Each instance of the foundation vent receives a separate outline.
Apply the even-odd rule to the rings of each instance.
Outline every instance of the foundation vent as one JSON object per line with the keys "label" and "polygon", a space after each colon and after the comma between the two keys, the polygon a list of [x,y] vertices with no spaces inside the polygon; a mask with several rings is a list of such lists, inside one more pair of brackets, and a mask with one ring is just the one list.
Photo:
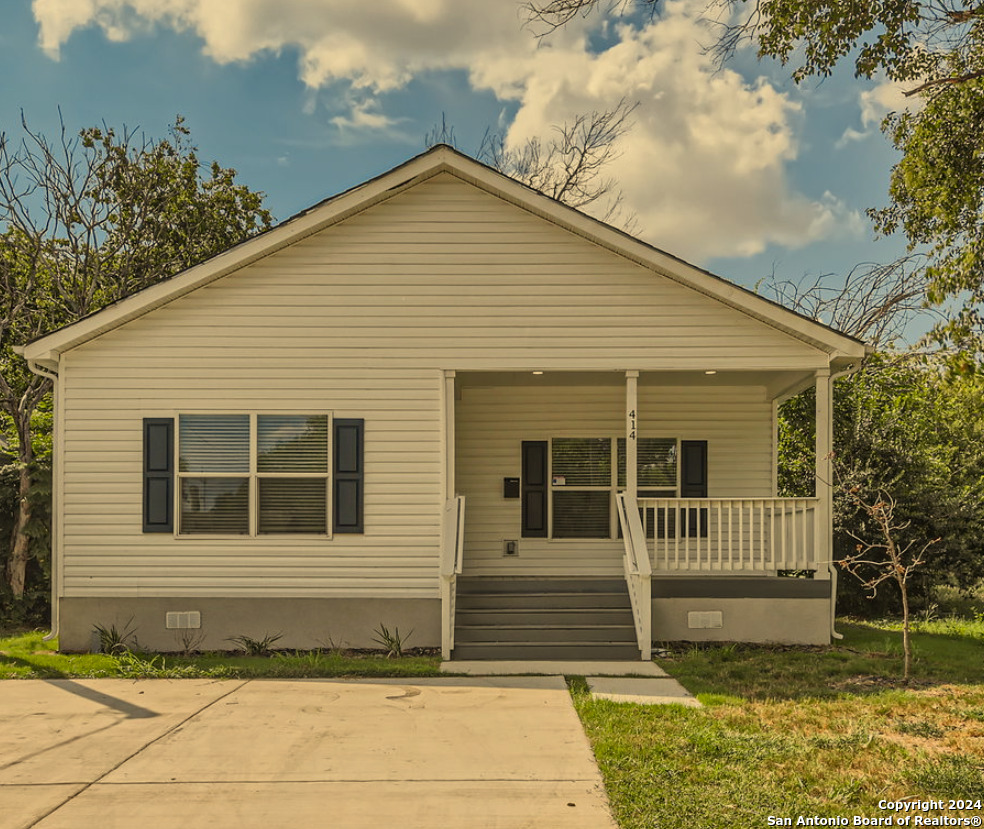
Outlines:
{"label": "foundation vent", "polygon": [[201,626],[201,615],[200,611],[183,611],[179,612],[166,612],[166,629],[199,629]]}
{"label": "foundation vent", "polygon": [[723,627],[723,616],[722,611],[692,611],[688,613],[688,628],[693,629],[719,629]]}

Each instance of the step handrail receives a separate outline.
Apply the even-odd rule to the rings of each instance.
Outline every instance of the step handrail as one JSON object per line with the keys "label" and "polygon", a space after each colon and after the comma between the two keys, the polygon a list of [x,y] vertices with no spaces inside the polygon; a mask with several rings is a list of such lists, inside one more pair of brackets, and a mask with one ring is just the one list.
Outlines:
{"label": "step handrail", "polygon": [[442,659],[449,660],[454,644],[454,626],[456,599],[456,578],[462,572],[463,562],[465,497],[459,495],[446,501],[442,515],[441,536],[440,579],[442,614]]}
{"label": "step handrail", "polygon": [[623,562],[625,577],[631,604],[640,654],[643,661],[650,661],[652,653],[652,604],[651,581],[652,568],[646,543],[646,534],[643,527],[636,499],[629,497],[627,493],[618,493],[616,497],[619,521],[622,529],[624,551]]}

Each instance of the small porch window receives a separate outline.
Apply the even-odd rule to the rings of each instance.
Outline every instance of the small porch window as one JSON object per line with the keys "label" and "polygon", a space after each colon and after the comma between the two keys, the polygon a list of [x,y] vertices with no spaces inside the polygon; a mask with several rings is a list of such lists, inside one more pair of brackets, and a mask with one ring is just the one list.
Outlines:
{"label": "small porch window", "polygon": [[612,443],[611,438],[555,438],[552,442],[551,477],[553,505],[553,538],[609,538],[611,529]]}
{"label": "small porch window", "polygon": [[[626,487],[626,444],[624,438],[554,438],[551,442],[552,539],[577,538],[609,539],[618,537],[619,529],[615,520],[614,501],[615,494]],[[637,479],[642,497],[676,497],[678,493],[679,441],[675,438],[640,438],[637,442]],[[651,534],[655,523],[650,515],[649,525]]]}

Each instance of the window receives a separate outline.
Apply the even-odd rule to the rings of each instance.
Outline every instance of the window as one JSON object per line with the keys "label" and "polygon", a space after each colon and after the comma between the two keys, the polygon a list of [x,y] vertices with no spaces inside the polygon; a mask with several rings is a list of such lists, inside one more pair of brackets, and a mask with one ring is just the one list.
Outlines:
{"label": "window", "polygon": [[[620,531],[614,518],[614,495],[626,487],[626,444],[624,438],[554,438],[551,443],[552,538],[615,538]],[[637,481],[640,497],[676,497],[678,489],[679,445],[675,438],[638,438],[637,443]],[[647,529],[652,538],[654,516],[648,515]]]}
{"label": "window", "polygon": [[[637,438],[637,487],[642,488],[665,488],[673,490],[673,495],[661,497],[674,497],[677,485],[677,469],[678,449],[677,440],[673,438]],[[620,489],[626,487],[626,438],[618,438],[618,485]]]}
{"label": "window", "polygon": [[254,535],[261,534],[325,534],[328,530],[329,435],[327,414],[196,414],[179,416],[178,438],[179,528],[180,534]]}
{"label": "window", "polygon": [[611,495],[612,475],[611,438],[555,438],[552,443],[553,538],[609,538],[611,529]]}

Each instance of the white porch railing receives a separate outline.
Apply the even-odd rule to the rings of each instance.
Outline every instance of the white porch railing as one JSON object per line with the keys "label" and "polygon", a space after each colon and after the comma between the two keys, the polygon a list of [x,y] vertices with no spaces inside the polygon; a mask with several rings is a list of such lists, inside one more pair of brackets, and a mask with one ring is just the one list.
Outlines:
{"label": "white porch railing", "polygon": [[624,571],[632,608],[638,642],[642,660],[647,661],[651,660],[652,636],[652,619],[651,566],[646,544],[646,534],[638,509],[631,508],[631,500],[623,493],[617,495],[619,521],[621,526],[625,552],[623,558]]}
{"label": "white porch railing", "polygon": [[814,524],[818,500],[814,498],[714,499],[639,499],[637,503],[643,517],[644,531],[652,553],[653,570],[657,572],[774,572],[778,570],[816,570]]}
{"label": "white porch railing", "polygon": [[454,626],[456,595],[456,577],[462,572],[463,554],[465,501],[464,496],[457,496],[445,503],[442,516],[442,542],[440,564],[441,599],[442,611],[442,659],[450,659],[454,643]]}

